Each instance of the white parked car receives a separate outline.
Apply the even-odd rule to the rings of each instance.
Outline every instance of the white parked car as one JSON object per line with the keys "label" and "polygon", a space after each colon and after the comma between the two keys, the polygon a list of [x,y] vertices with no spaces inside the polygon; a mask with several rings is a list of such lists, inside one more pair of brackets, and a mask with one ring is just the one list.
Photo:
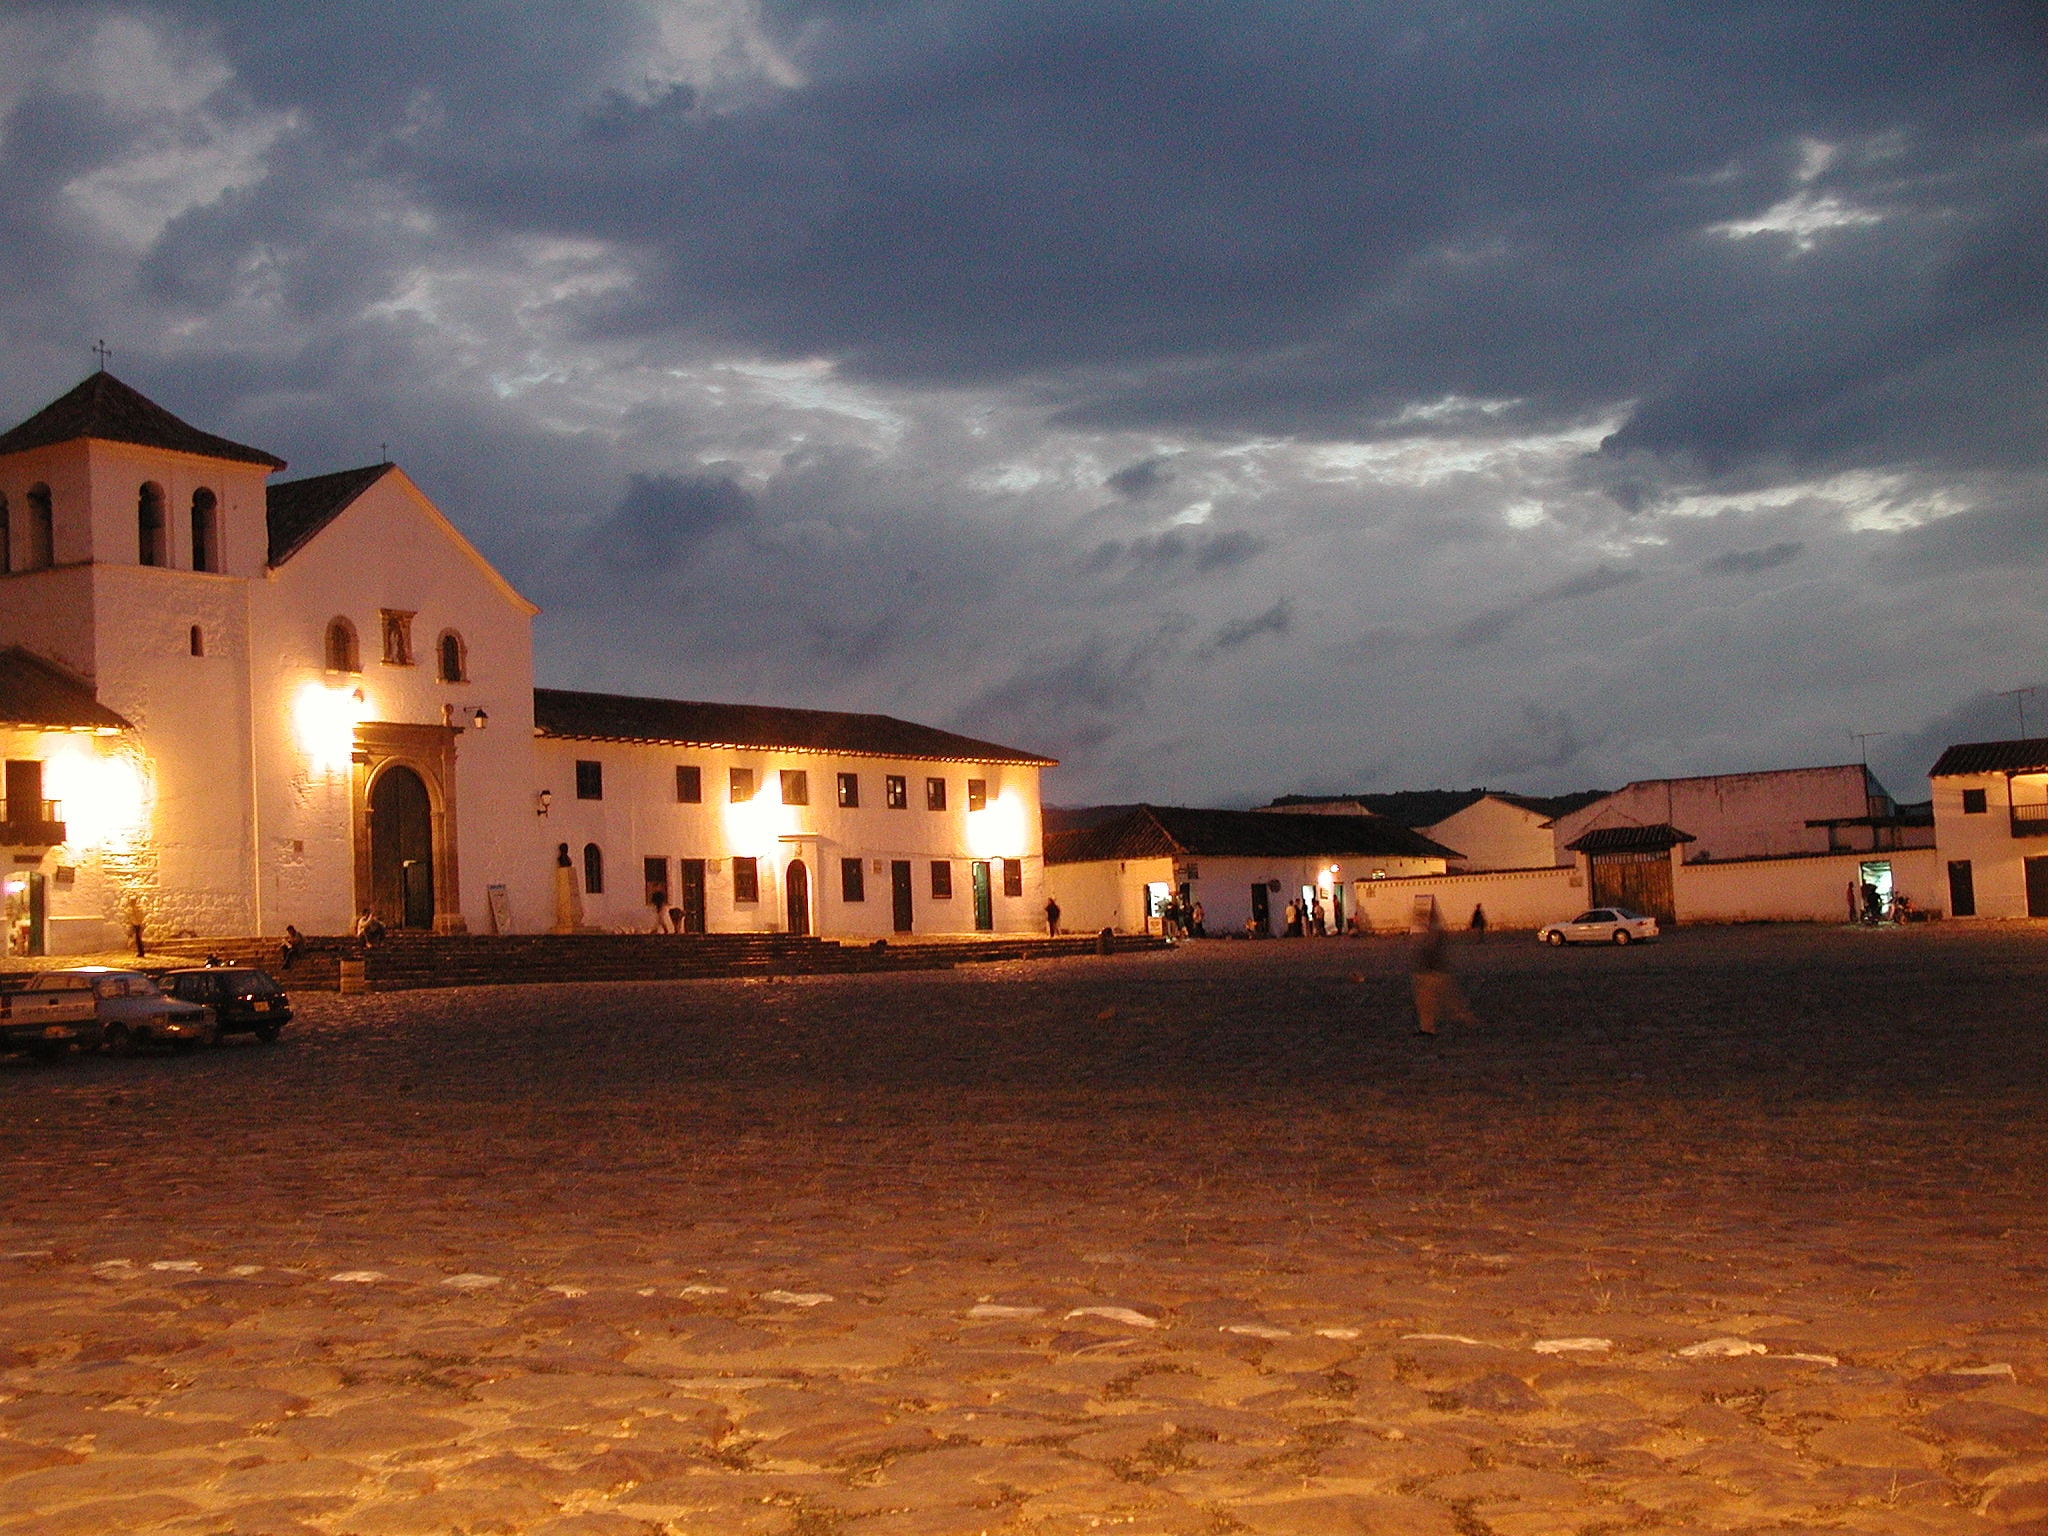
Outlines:
{"label": "white parked car", "polygon": [[1538,931],[1540,941],[1553,945],[1572,943],[1607,943],[1619,945],[1658,939],[1660,930],[1656,919],[1620,908],[1600,908],[1587,911],[1566,922],[1549,925]]}
{"label": "white parked car", "polygon": [[102,1032],[101,1043],[106,1053],[123,1056],[148,1043],[166,1044],[181,1052],[214,1042],[216,1030],[211,1010],[164,994],[154,979],[143,973],[96,967],[80,967],[55,974],[85,977],[92,988],[95,1009]]}

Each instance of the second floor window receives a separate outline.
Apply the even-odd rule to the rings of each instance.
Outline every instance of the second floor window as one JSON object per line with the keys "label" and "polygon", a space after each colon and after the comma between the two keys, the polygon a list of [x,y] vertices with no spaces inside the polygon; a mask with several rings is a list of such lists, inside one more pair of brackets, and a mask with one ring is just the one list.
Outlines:
{"label": "second floor window", "polygon": [[755,774],[753,769],[735,767],[729,770],[729,798],[732,803],[741,803],[751,801],[755,793]]}
{"label": "second floor window", "polygon": [[697,804],[702,802],[702,789],[701,768],[693,765],[677,765],[676,770],[676,798],[678,803]]}
{"label": "second floor window", "polygon": [[782,802],[786,805],[808,805],[808,781],[807,772],[803,770],[781,770],[780,777]]}
{"label": "second floor window", "polygon": [[981,779],[968,779],[967,784],[967,809],[971,812],[977,812],[985,809],[987,801],[987,782]]}
{"label": "second floor window", "polygon": [[415,664],[410,625],[415,615],[411,611],[381,610],[383,645],[383,661],[389,665],[410,666]]}
{"label": "second floor window", "polygon": [[886,775],[885,780],[885,803],[889,809],[905,809],[908,805],[907,778],[902,775]]}
{"label": "second floor window", "polygon": [[603,800],[603,771],[601,761],[578,760],[575,765],[576,789],[577,798],[581,800]]}
{"label": "second floor window", "polygon": [[443,632],[438,643],[439,678],[444,682],[454,683],[467,681],[466,646],[459,633],[452,631]]}
{"label": "second floor window", "polygon": [[1962,790],[1962,809],[1965,814],[1985,814],[1987,810],[1987,793],[1983,788]]}
{"label": "second floor window", "polygon": [[193,571],[218,572],[222,569],[220,549],[218,499],[210,489],[199,488],[192,497],[190,533]]}
{"label": "second floor window", "polygon": [[857,808],[860,803],[858,774],[843,772],[837,775],[837,793],[838,805],[842,808]]}
{"label": "second floor window", "polygon": [[926,804],[929,811],[943,811],[947,809],[947,788],[946,779],[939,777],[929,777],[926,781]]}

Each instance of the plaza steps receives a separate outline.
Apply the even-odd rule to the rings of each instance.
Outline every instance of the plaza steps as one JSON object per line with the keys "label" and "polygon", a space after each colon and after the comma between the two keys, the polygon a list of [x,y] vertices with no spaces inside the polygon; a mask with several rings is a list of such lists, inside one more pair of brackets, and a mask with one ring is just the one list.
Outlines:
{"label": "plaza steps", "polygon": [[[444,936],[399,932],[368,948],[353,938],[308,936],[306,949],[290,971],[280,969],[277,940],[248,938],[165,941],[152,947],[153,962],[197,964],[212,954],[233,965],[258,965],[276,974],[289,991],[337,990],[342,960],[363,960],[369,989],[377,991],[588,980],[641,981],[950,969],[956,965],[1095,954],[1098,942],[1091,936],[1044,938],[1025,936],[921,940],[881,944],[844,942],[783,934],[616,934]],[[1164,941],[1154,937],[1118,936],[1112,946],[1118,953],[1161,948]]]}

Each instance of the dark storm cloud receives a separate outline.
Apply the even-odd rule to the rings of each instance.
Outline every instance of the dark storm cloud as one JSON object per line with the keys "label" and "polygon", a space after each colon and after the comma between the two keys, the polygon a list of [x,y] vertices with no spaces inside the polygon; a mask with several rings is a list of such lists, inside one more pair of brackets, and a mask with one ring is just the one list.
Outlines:
{"label": "dark storm cloud", "polygon": [[1287,634],[1292,627],[1292,609],[1287,599],[1281,599],[1261,613],[1226,624],[1217,632],[1214,643],[1218,649],[1234,649],[1263,634]]}
{"label": "dark storm cloud", "polygon": [[1243,530],[1198,534],[1172,528],[1164,533],[1128,540],[1107,540],[1097,546],[1083,561],[1081,568],[1090,573],[1121,571],[1134,576],[1156,576],[1188,570],[1201,575],[1230,570],[1257,557],[1270,546],[1266,537]]}
{"label": "dark storm cloud", "polygon": [[1635,570],[1619,570],[1603,565],[1540,590],[1520,601],[1493,609],[1459,625],[1449,633],[1452,645],[1460,650],[1498,642],[1512,626],[1535,611],[1548,605],[1576,600],[1640,581],[1641,573]]}
{"label": "dark storm cloud", "polygon": [[1154,456],[1135,462],[1108,476],[1105,483],[1120,496],[1133,500],[1139,499],[1162,487],[1173,479],[1172,472],[1165,467],[1167,462],[1163,457]]}
{"label": "dark storm cloud", "polygon": [[1483,776],[1498,777],[1561,768],[1579,759],[1592,744],[1583,738],[1566,711],[1550,709],[1532,702],[1523,704],[1514,719],[1499,730],[1492,744],[1472,761],[1472,771]]}
{"label": "dark storm cloud", "polygon": [[632,474],[626,492],[593,541],[593,549],[614,565],[668,570],[700,546],[708,538],[748,520],[755,511],[754,498],[730,477],[713,475]]}
{"label": "dark storm cloud", "polygon": [[1799,557],[1806,547],[1802,541],[1781,541],[1762,548],[1726,552],[1703,561],[1699,567],[1702,574],[1717,576],[1756,574],[1782,566]]}

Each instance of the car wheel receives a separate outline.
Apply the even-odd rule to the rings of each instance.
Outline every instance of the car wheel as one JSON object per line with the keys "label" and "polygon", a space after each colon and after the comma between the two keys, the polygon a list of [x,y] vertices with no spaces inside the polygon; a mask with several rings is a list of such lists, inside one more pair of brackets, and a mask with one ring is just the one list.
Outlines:
{"label": "car wheel", "polygon": [[106,1054],[117,1057],[127,1057],[135,1054],[136,1044],[133,1036],[126,1026],[115,1024],[107,1027],[103,1039],[103,1049]]}
{"label": "car wheel", "polygon": [[1625,946],[1632,942],[1632,936],[1627,929],[1617,928],[1613,934],[1613,943],[1618,946]]}
{"label": "car wheel", "polygon": [[1554,947],[1561,947],[1565,941],[1563,933],[1553,930],[1546,932],[1543,936],[1544,942]]}
{"label": "car wheel", "polygon": [[256,1027],[253,1032],[258,1040],[265,1044],[275,1043],[280,1035],[280,1026],[273,1024],[263,1024]]}

